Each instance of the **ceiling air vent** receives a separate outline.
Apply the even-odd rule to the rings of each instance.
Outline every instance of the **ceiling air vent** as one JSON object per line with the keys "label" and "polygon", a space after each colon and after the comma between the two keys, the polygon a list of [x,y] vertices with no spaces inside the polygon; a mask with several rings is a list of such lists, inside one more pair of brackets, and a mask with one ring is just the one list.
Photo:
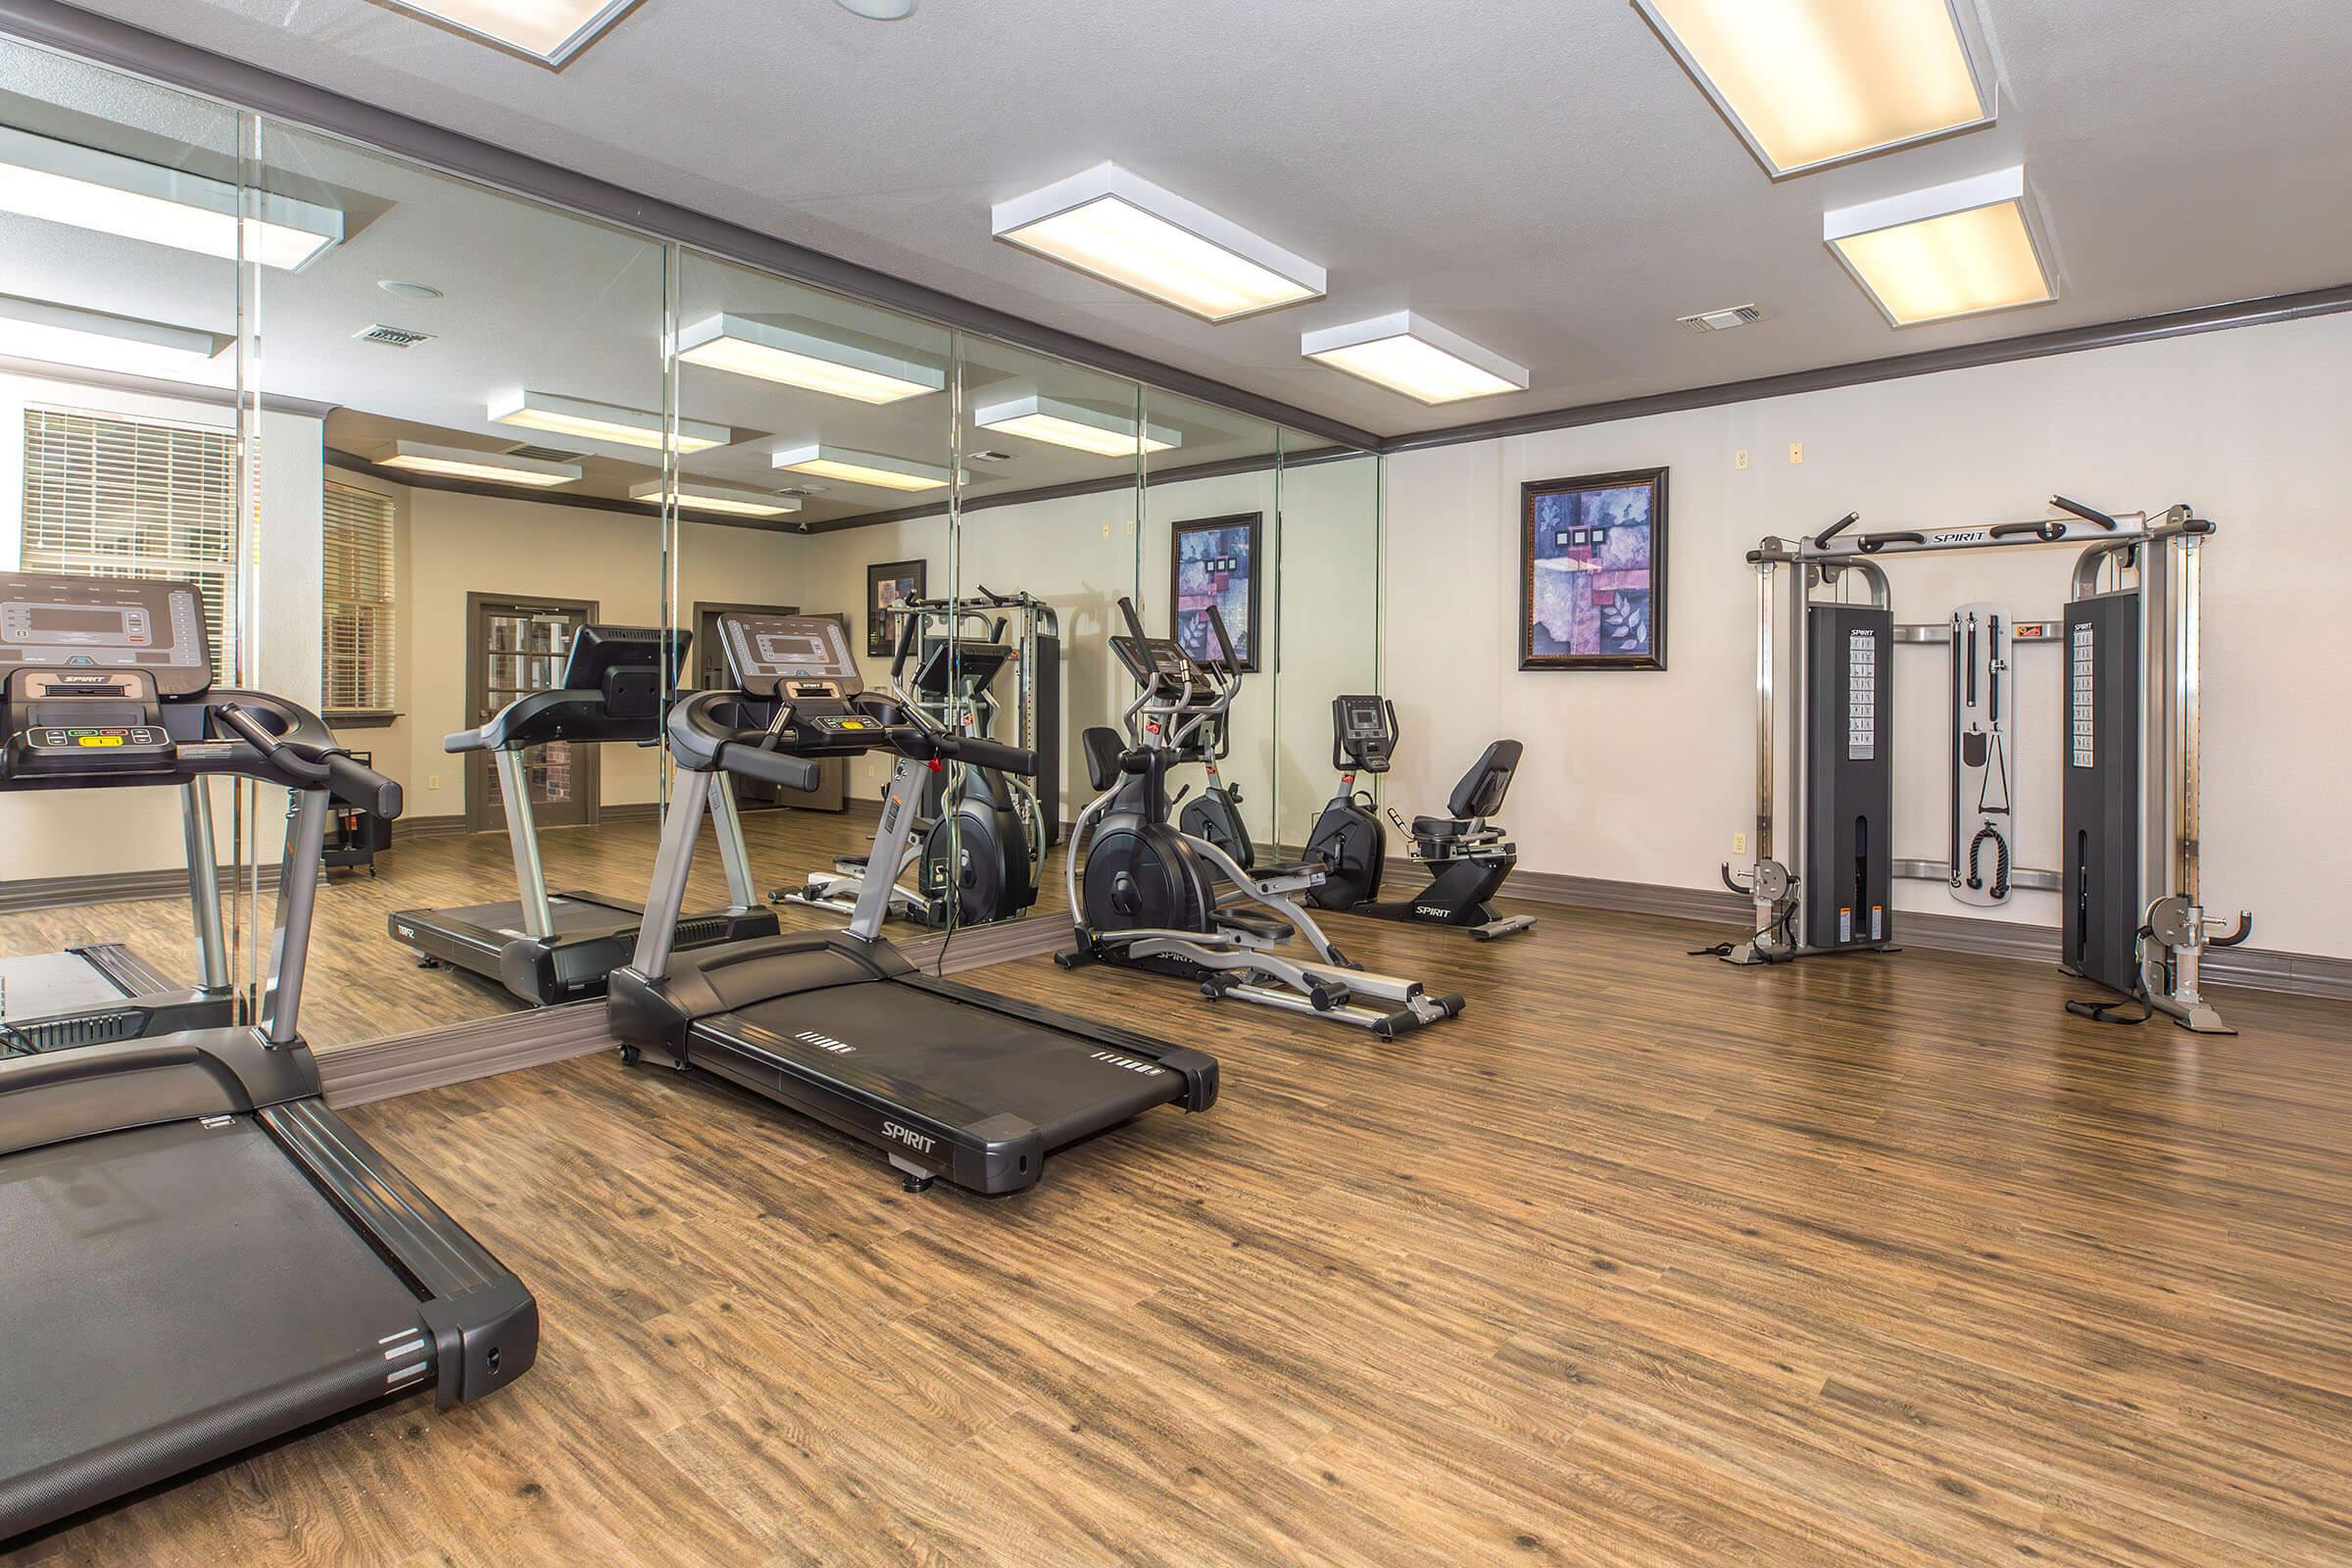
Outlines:
{"label": "ceiling air vent", "polygon": [[542,462],[564,463],[575,462],[585,455],[579,452],[526,444],[508,448],[507,455]]}
{"label": "ceiling air vent", "polygon": [[1678,322],[1692,332],[1703,333],[1723,331],[1750,324],[1760,319],[1761,312],[1754,304],[1747,304],[1733,308],[1697,314],[1678,318]]}
{"label": "ceiling air vent", "polygon": [[1012,455],[1006,452],[992,450],[986,450],[963,454],[967,462],[976,463],[1002,463],[1011,461]]}
{"label": "ceiling air vent", "polygon": [[355,340],[402,349],[406,349],[433,339],[434,334],[377,323],[354,334]]}

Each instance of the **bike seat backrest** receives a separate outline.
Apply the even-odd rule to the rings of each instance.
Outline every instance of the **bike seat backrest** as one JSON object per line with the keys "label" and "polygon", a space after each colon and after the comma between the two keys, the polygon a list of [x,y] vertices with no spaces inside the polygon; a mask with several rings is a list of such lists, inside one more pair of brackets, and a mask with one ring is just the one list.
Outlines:
{"label": "bike seat backrest", "polygon": [[1491,744],[1457,785],[1448,800],[1448,812],[1457,819],[1491,818],[1499,811],[1524,751],[1520,741],[1505,739]]}
{"label": "bike seat backrest", "polygon": [[1119,778],[1121,770],[1120,760],[1126,749],[1124,742],[1116,730],[1106,726],[1091,726],[1083,731],[1081,739],[1092,785],[1098,791],[1106,790]]}

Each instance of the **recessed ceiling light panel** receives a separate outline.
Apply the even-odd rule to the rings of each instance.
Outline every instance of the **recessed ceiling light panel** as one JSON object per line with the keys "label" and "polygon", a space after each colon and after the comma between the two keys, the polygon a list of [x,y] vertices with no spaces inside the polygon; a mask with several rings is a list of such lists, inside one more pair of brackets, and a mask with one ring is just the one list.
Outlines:
{"label": "recessed ceiling light panel", "polygon": [[683,362],[874,405],[883,405],[942,390],[946,383],[945,366],[900,349],[865,340],[861,336],[795,318],[769,319],[722,314],[702,319],[679,333],[676,357]]}
{"label": "recessed ceiling light panel", "polygon": [[1128,458],[1174,449],[1182,444],[1182,434],[1171,427],[1139,423],[1134,418],[1033,393],[976,410],[975,424],[997,432],[1021,436],[1103,457]]}
{"label": "recessed ceiling light panel", "polygon": [[252,204],[241,222],[245,258],[275,269],[299,270],[343,239],[343,216],[339,211],[269,192],[242,192],[235,184],[0,125],[0,210],[232,261],[239,257],[241,204]]}
{"label": "recessed ceiling light panel", "polygon": [[1997,114],[1996,90],[1971,39],[1975,0],[1633,0],[1775,178],[1990,123]]}
{"label": "recessed ceiling light panel", "polygon": [[1524,390],[1530,382],[1527,369],[1408,311],[1306,333],[1301,336],[1301,355],[1432,406]]}
{"label": "recessed ceiling light panel", "polygon": [[659,506],[673,493],[676,509],[728,515],[770,517],[798,513],[803,505],[799,500],[770,493],[716,486],[690,480],[681,481],[668,493],[661,479],[635,484],[627,491],[631,499]]}
{"label": "recessed ceiling light panel", "polygon": [[231,336],[27,298],[0,295],[0,356],[140,375],[181,377],[216,358],[233,342]]}
{"label": "recessed ceiling light panel", "polygon": [[458,478],[543,488],[576,482],[584,473],[577,465],[556,463],[505,454],[401,440],[375,461],[380,466]]}
{"label": "recessed ceiling light panel", "polygon": [[[486,416],[494,421],[622,445],[658,449],[664,445],[664,418],[662,414],[535,391],[517,390],[491,401]],[[677,449],[681,453],[693,453],[730,444],[735,437],[729,427],[698,421],[679,419]]]}
{"label": "recessed ceiling light panel", "polygon": [[1223,321],[1318,298],[1326,291],[1325,270],[1109,162],[1078,174],[994,207],[992,220],[995,237],[1211,321]]}
{"label": "recessed ceiling light panel", "polygon": [[499,48],[509,50],[555,69],[564,66],[631,9],[638,0],[378,0],[389,8],[414,14]]}
{"label": "recessed ceiling light panel", "polygon": [[1825,214],[1824,240],[1893,326],[1901,327],[2051,302],[2059,290],[2022,165],[1983,175]]}
{"label": "recessed ceiling light panel", "polygon": [[820,476],[857,484],[904,492],[918,492],[948,487],[952,477],[948,468],[888,455],[861,452],[825,443],[805,443],[776,450],[771,457],[772,467]]}

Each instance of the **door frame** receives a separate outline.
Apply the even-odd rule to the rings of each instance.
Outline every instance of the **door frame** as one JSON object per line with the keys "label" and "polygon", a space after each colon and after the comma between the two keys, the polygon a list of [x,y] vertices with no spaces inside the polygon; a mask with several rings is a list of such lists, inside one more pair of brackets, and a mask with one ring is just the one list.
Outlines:
{"label": "door frame", "polygon": [[[466,598],[466,668],[464,702],[467,728],[487,721],[482,711],[486,690],[484,632],[488,607],[543,609],[566,614],[578,612],[582,625],[601,621],[601,601],[550,595],[468,591]],[[477,833],[506,827],[504,811],[492,819],[488,813],[489,777],[492,761],[488,753],[477,751],[466,754],[465,791],[466,831]],[[584,814],[583,824],[594,828],[601,819],[601,766],[596,747],[589,745],[574,746],[574,776]]]}

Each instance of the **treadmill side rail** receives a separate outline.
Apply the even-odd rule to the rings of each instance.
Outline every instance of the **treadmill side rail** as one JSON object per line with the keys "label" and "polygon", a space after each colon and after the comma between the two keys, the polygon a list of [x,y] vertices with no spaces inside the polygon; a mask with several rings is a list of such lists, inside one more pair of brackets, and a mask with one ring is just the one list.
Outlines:
{"label": "treadmill side rail", "polygon": [[318,1099],[307,1099],[267,1108],[256,1119],[391,1265],[426,1298],[418,1308],[435,1335],[436,1402],[443,1406],[486,1396],[528,1369],[535,1359],[539,1318],[531,1294],[486,1249]]}

